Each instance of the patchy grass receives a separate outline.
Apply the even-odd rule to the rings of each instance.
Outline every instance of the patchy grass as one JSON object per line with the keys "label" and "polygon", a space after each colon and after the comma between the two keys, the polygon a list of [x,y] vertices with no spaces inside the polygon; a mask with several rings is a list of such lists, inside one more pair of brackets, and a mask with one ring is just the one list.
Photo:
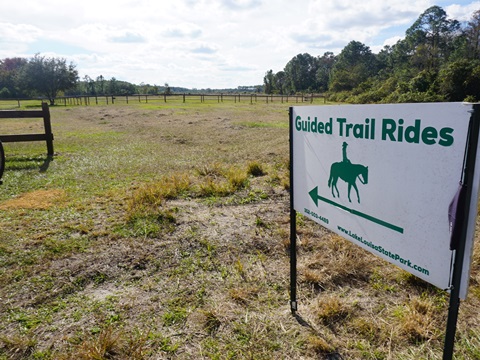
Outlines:
{"label": "patchy grass", "polygon": [[[0,359],[146,359],[165,358],[188,359],[434,359],[441,358],[448,294],[387,263],[303,217],[298,215],[298,316],[292,316],[289,307],[289,218],[288,103],[181,102],[181,96],[177,101],[88,106],[51,108],[56,156],[48,160],[44,143],[5,143],[7,166],[0,192]],[[470,294],[461,307],[456,348],[456,359],[474,359],[479,357],[480,256],[477,242],[473,259]],[[2,132],[9,133],[34,125],[25,120],[6,121],[2,121]]]}

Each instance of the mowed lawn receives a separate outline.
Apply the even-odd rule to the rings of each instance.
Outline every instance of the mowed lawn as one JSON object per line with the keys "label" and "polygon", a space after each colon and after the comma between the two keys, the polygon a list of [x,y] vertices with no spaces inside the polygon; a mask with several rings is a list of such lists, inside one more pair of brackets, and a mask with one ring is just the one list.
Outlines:
{"label": "mowed lawn", "polygon": [[[298,220],[298,315],[292,317],[289,304],[289,172],[288,107],[298,103],[212,101],[202,103],[179,101],[81,106],[50,107],[54,137],[55,157],[47,158],[45,143],[4,143],[7,160],[3,183],[0,187],[0,359],[441,359],[449,295],[389,264],[299,215]],[[480,359],[480,257],[477,243],[473,261],[469,296],[461,306],[455,359]],[[41,119],[1,119],[0,134],[41,132]]]}

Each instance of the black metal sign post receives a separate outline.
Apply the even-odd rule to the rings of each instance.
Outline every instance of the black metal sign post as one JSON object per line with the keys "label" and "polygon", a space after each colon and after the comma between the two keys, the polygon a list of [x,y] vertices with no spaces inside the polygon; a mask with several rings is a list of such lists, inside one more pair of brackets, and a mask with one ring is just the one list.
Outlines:
{"label": "black metal sign post", "polygon": [[297,276],[296,230],[296,212],[294,209],[294,200],[293,167],[293,130],[294,126],[293,121],[293,108],[289,107],[289,119],[290,163],[290,236],[290,305],[292,314],[295,315],[297,308],[296,290]]}
{"label": "black metal sign post", "polygon": [[2,143],[0,140],[0,186],[2,183],[1,177],[2,178],[5,167],[5,155]]}
{"label": "black metal sign post", "polygon": [[480,105],[476,103],[473,107],[473,112],[470,121],[467,141],[466,154],[464,169],[463,184],[466,188],[464,201],[461,202],[463,208],[458,210],[462,212],[463,218],[463,223],[461,224],[461,234],[455,251],[455,255],[449,308],[445,338],[443,360],[451,360],[453,357],[454,344],[460,301],[460,288],[461,284],[467,236],[469,215],[474,181],[474,176],[480,127]]}

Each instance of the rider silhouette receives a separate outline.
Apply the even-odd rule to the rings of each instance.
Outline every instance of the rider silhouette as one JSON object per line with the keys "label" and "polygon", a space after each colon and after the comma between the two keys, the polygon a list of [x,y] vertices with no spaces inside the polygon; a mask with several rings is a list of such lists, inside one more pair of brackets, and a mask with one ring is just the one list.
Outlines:
{"label": "rider silhouette", "polygon": [[347,157],[347,148],[348,144],[345,142],[343,142],[342,148],[343,160],[342,158],[343,163],[351,163],[351,162]]}
{"label": "rider silhouette", "polygon": [[328,187],[331,187],[333,198],[340,196],[337,186],[337,182],[339,178],[346,182],[348,185],[348,199],[351,203],[350,195],[352,186],[357,194],[357,200],[360,204],[360,198],[358,188],[356,184],[357,177],[362,184],[368,184],[368,167],[360,164],[352,164],[347,155],[347,143],[343,141],[342,148],[342,161],[333,163],[330,168],[330,176],[328,182]]}

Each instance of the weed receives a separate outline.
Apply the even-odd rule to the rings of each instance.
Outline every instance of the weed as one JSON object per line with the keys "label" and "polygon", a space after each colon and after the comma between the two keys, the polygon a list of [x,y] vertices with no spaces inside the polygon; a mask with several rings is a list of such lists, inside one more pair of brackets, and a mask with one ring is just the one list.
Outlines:
{"label": "weed", "polygon": [[236,287],[229,290],[230,297],[237,302],[241,304],[246,305],[252,300],[256,298],[258,298],[258,296],[260,292],[260,288],[253,286],[245,287],[247,286],[239,286],[241,287]]}
{"label": "weed", "polygon": [[468,337],[462,337],[460,341],[460,346],[465,349],[465,359],[480,359],[480,331],[471,329],[468,333]]}
{"label": "weed", "polygon": [[322,280],[324,280],[324,276],[320,273],[318,271],[306,269],[302,272],[303,280],[307,283],[313,285],[314,288],[319,290],[323,288],[321,284],[322,284]]}
{"label": "weed", "polygon": [[371,344],[380,343],[384,340],[386,336],[383,332],[388,333],[388,331],[377,326],[376,322],[371,319],[367,317],[354,317],[350,323],[352,329],[360,336],[371,343]]}
{"label": "weed", "polygon": [[231,192],[234,192],[240,190],[244,188],[248,185],[248,177],[246,173],[239,168],[236,168],[232,167],[227,171],[226,176],[226,178],[231,188]]}
{"label": "weed", "polygon": [[316,315],[322,323],[333,326],[336,323],[350,315],[352,311],[350,307],[340,298],[334,295],[326,296],[328,295],[323,295],[318,301],[316,307],[315,313]]}
{"label": "weed", "polygon": [[190,188],[192,182],[190,176],[184,173],[176,174],[163,178],[162,181],[145,184],[135,191],[127,205],[127,212],[137,211],[141,209],[161,206],[165,200],[174,199],[187,192]]}
{"label": "weed", "polygon": [[196,167],[195,169],[198,174],[198,175],[208,177],[221,177],[224,175],[225,171],[224,166],[219,162],[212,162],[214,163],[204,164]]}
{"label": "weed", "polygon": [[176,219],[175,215],[178,211],[178,208],[168,209],[160,208],[153,210],[153,209],[149,212],[145,210],[137,213],[130,213],[127,222],[127,227],[131,230],[131,234],[135,236],[148,237],[155,237],[164,232],[173,232],[175,229]]}
{"label": "weed", "polygon": [[231,189],[227,183],[221,179],[215,179],[210,177],[206,177],[197,185],[197,189],[195,195],[199,197],[221,197],[231,194]]}
{"label": "weed", "polygon": [[187,319],[188,315],[189,315],[189,311],[186,306],[189,301],[189,299],[181,297],[175,297],[167,300],[166,309],[162,316],[163,324],[168,327],[176,325],[183,325]]}
{"label": "weed", "polygon": [[172,326],[178,324],[182,324],[185,322],[188,315],[188,312],[186,308],[179,306],[172,306],[168,311],[163,314],[162,319],[163,317],[163,322],[165,326]]}
{"label": "weed", "polygon": [[81,343],[73,348],[71,356],[77,359],[99,359],[126,358],[134,360],[139,360],[144,358],[147,353],[147,343],[151,340],[149,334],[145,335],[140,332],[134,331],[133,334],[127,334],[121,330],[115,330],[110,326],[108,326],[82,340]]}
{"label": "weed", "polygon": [[314,352],[321,355],[326,355],[334,352],[335,351],[334,347],[321,337],[315,336],[312,335],[307,338],[307,347]]}
{"label": "weed", "polygon": [[29,313],[19,310],[18,311],[12,312],[12,313],[11,317],[25,330],[29,330],[34,328],[41,323],[41,319],[34,313],[29,312]]}
{"label": "weed", "polygon": [[384,274],[381,273],[379,269],[375,269],[370,277],[369,281],[373,289],[383,291],[395,292],[398,291],[396,286],[395,285],[388,282],[388,278],[386,278]]}
{"label": "weed", "polygon": [[215,334],[217,332],[221,325],[221,321],[219,320],[218,316],[215,312],[211,311],[204,311],[203,313],[205,317],[204,327],[208,334],[211,335]]}
{"label": "weed", "polygon": [[243,262],[240,260],[242,259],[237,259],[234,264],[234,267],[238,274],[245,280],[246,272]]}
{"label": "weed", "polygon": [[256,161],[252,161],[247,164],[247,174],[255,177],[264,176],[266,173],[263,166],[258,162]]}
{"label": "weed", "polygon": [[0,355],[5,354],[8,358],[13,360],[18,359],[22,359],[27,358],[33,353],[36,344],[36,340],[29,336],[20,336],[8,337],[4,335],[0,335],[0,344],[2,345],[0,348]]}
{"label": "weed", "polygon": [[258,227],[266,229],[269,229],[271,226],[264,220],[257,215],[255,218],[255,226]]}
{"label": "weed", "polygon": [[421,299],[415,297],[404,307],[397,310],[402,310],[396,314],[400,319],[402,331],[412,343],[417,343],[432,339],[439,334],[434,330],[437,329],[436,316],[436,311],[433,302],[429,299]]}
{"label": "weed", "polygon": [[175,354],[181,344],[173,342],[171,338],[158,333],[152,333],[148,335],[148,338],[151,343],[151,347],[155,349],[157,348],[161,351],[168,354]]}

